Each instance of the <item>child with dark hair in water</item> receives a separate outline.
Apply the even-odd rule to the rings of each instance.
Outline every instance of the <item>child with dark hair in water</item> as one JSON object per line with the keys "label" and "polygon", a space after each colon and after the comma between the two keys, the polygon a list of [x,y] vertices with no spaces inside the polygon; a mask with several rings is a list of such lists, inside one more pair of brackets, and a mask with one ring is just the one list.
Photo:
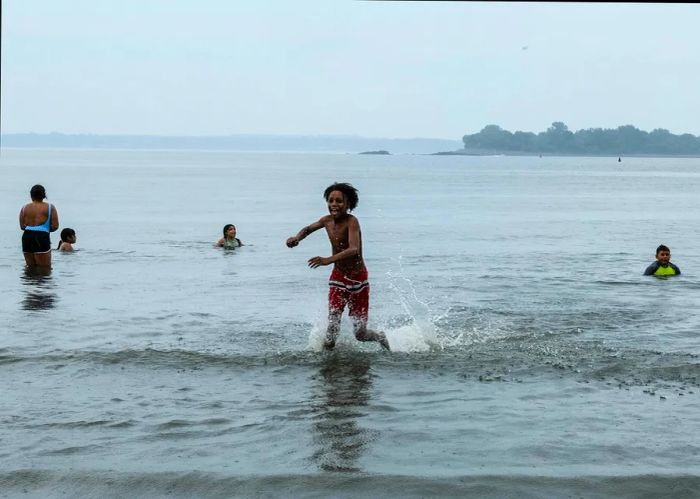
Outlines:
{"label": "child with dark hair in water", "polygon": [[340,327],[341,316],[347,304],[352,321],[355,336],[358,341],[375,341],[389,351],[389,344],[384,333],[367,329],[369,302],[369,288],[368,274],[362,255],[362,243],[360,225],[356,217],[349,213],[358,205],[358,190],[348,183],[334,183],[325,189],[323,196],[327,203],[329,214],[322,217],[317,221],[301,229],[298,234],[287,239],[286,244],[290,249],[297,246],[299,242],[318,229],[325,228],[332,248],[332,256],[328,257],[315,256],[308,260],[309,267],[313,268],[333,264],[334,267],[329,280],[329,322],[324,347],[329,350],[334,348]]}
{"label": "child with dark hair in water", "polygon": [[74,250],[73,246],[76,242],[77,238],[74,230],[70,228],[64,228],[61,232],[60,237],[61,239],[57,247],[57,251],[63,251],[70,252]]}
{"label": "child with dark hair in water", "polygon": [[669,248],[661,243],[656,250],[656,261],[647,267],[643,275],[667,276],[676,275],[680,275],[681,273],[680,269],[674,264],[670,262],[671,253]]}
{"label": "child with dark hair in water", "polygon": [[234,249],[239,247],[243,245],[241,241],[236,236],[236,229],[235,225],[231,224],[226,224],[223,228],[223,237],[217,241],[216,246],[221,247],[225,249]]}

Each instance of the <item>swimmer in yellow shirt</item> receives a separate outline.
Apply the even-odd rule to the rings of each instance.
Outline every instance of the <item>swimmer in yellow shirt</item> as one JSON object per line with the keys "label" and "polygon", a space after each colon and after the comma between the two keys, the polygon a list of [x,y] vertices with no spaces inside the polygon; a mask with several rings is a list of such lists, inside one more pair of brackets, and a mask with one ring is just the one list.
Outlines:
{"label": "swimmer in yellow shirt", "polygon": [[670,262],[671,253],[669,248],[662,244],[656,249],[656,261],[649,265],[643,275],[667,276],[676,275],[680,275],[681,273],[680,269],[674,264]]}

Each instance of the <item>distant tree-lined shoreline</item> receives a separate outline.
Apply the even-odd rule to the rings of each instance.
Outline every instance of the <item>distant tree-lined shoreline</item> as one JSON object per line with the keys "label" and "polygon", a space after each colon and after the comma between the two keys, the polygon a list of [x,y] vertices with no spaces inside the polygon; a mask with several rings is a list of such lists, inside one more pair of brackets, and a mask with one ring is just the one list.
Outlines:
{"label": "distant tree-lined shoreline", "polygon": [[674,135],[665,129],[658,128],[648,133],[631,125],[621,126],[615,129],[590,128],[573,132],[562,122],[554,122],[546,131],[538,133],[517,131],[513,133],[496,125],[487,125],[479,133],[463,136],[464,153],[486,151],[507,153],[546,154],[639,155],[700,155],[700,138],[691,134]]}
{"label": "distant tree-lined shoreline", "polygon": [[664,129],[656,129],[650,132],[642,131],[631,125],[621,126],[615,129],[593,128],[571,132],[563,122],[555,122],[546,131],[538,133],[517,131],[511,132],[496,125],[488,125],[477,133],[463,136],[461,145],[459,140],[418,138],[406,139],[332,135],[260,135],[192,136],[109,135],[48,133],[0,134],[0,148],[70,148],[148,150],[187,150],[285,152],[341,152],[379,155],[398,154],[477,155],[503,154],[508,155],[615,156],[677,156],[700,157],[700,138],[690,134],[675,135]]}

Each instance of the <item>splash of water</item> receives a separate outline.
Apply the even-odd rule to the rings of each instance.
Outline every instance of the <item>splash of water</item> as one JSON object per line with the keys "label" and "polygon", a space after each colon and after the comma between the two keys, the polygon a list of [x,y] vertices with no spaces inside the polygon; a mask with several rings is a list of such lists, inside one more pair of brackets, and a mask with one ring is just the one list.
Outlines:
{"label": "splash of water", "polygon": [[[414,352],[424,352],[443,347],[443,343],[439,338],[433,324],[425,321],[414,321],[408,324],[394,328],[387,328],[382,330],[386,335],[393,352],[409,353]],[[360,351],[380,347],[376,344],[368,342],[360,342],[355,339],[350,325],[344,325],[346,321],[342,321],[340,331],[336,343],[336,349]],[[319,321],[313,325],[308,337],[307,351],[322,352],[326,331],[326,324]]]}

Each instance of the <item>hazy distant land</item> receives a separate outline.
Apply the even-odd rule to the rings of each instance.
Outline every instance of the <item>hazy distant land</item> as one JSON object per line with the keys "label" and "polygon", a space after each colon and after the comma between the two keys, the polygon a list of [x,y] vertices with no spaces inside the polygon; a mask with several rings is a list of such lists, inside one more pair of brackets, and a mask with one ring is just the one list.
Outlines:
{"label": "hazy distant land", "polygon": [[456,140],[421,138],[404,139],[394,138],[370,138],[357,136],[323,135],[313,136],[291,135],[239,135],[217,136],[164,136],[67,134],[57,133],[44,134],[24,133],[22,134],[4,134],[1,138],[1,147],[26,148],[80,148],[113,149],[179,149],[206,150],[302,152],[335,152],[358,153],[369,151],[390,151],[395,154],[428,154],[442,150],[455,150],[462,147],[461,141]]}
{"label": "hazy distant land", "polygon": [[333,135],[306,136],[302,135],[258,135],[190,136],[107,135],[49,133],[45,134],[26,133],[1,135],[1,146],[19,148],[51,148],[219,150],[262,152],[334,152],[376,155],[407,154],[462,155],[509,155],[520,156],[543,155],[586,156],[700,156],[700,138],[691,134],[676,135],[660,127],[648,133],[629,124],[615,129],[590,128],[571,132],[563,122],[555,122],[545,131],[537,133],[517,131],[511,132],[496,125],[488,125],[479,132],[462,136],[462,141],[443,139],[417,138],[408,139]]}

